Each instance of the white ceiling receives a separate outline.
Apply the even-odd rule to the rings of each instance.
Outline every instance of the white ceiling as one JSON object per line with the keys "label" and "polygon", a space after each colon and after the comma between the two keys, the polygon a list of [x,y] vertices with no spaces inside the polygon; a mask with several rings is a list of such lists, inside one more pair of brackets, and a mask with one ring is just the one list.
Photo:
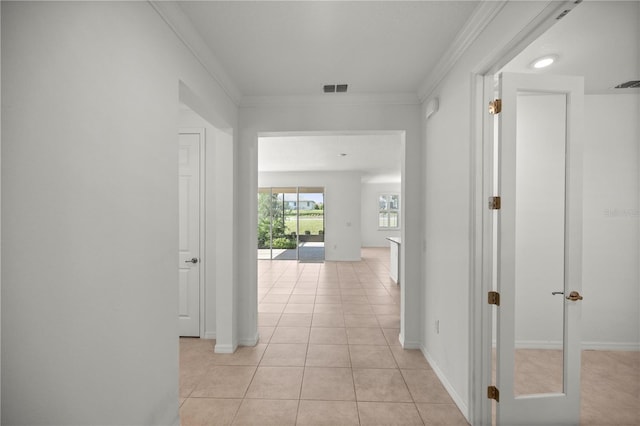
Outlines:
{"label": "white ceiling", "polygon": [[[402,147],[400,134],[385,133],[364,135],[360,134],[263,137],[259,138],[258,168],[259,172],[275,172],[292,171],[297,172],[320,171],[354,171],[362,173],[362,182],[400,182],[400,174]],[[339,154],[348,154],[343,157]]]}
{"label": "white ceiling", "polygon": [[179,5],[243,96],[271,96],[320,95],[324,84],[349,83],[349,94],[415,93],[447,50],[478,4],[477,1],[180,1]]}
{"label": "white ceiling", "polygon": [[[566,75],[581,75],[585,77],[585,91],[590,94],[601,93],[638,93],[640,89],[612,89],[618,84],[631,80],[640,80],[640,1],[586,1],[582,3],[530,45],[505,67],[503,71],[548,73]],[[554,54],[558,56],[558,62],[543,70],[534,70],[528,66],[536,59],[547,54]]]}
{"label": "white ceiling", "polygon": [[[178,6],[215,58],[220,69],[239,90],[242,97],[271,96],[320,95],[324,84],[346,83],[353,94],[394,94],[418,92],[469,20],[479,1],[182,1]],[[534,42],[505,67],[504,71],[584,75],[587,93],[639,93],[639,89],[613,90],[613,86],[626,81],[640,79],[640,1],[590,1],[586,0]],[[314,135],[261,138],[259,146],[259,171],[360,171],[364,181],[396,182],[400,180],[401,141],[399,135]],[[559,60],[551,67],[541,71],[531,69],[529,65],[533,60],[547,54],[558,54]]]}

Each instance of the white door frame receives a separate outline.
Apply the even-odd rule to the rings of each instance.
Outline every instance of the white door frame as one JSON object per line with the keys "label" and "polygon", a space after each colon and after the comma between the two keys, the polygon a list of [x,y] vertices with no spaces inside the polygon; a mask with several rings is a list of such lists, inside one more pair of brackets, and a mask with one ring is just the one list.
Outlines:
{"label": "white door frame", "polygon": [[206,305],[205,301],[206,265],[205,240],[206,232],[206,208],[205,204],[206,184],[206,128],[198,128],[180,127],[178,134],[198,134],[199,136],[199,191],[199,257],[200,269],[199,286],[199,338],[205,338],[205,321],[206,317],[205,312]]}
{"label": "white door frame", "polygon": [[471,251],[473,262],[470,275],[469,322],[469,364],[471,373],[469,377],[469,420],[472,425],[492,425],[492,401],[487,396],[487,389],[492,379],[492,334],[493,306],[487,303],[488,292],[492,290],[492,217],[487,207],[487,198],[491,195],[493,174],[493,117],[487,113],[488,103],[493,97],[494,77],[497,72],[547,30],[559,21],[558,16],[566,10],[570,11],[578,5],[580,1],[571,0],[559,3],[551,1],[543,11],[499,51],[477,66],[472,72],[471,97],[472,110],[471,119],[471,189]]}

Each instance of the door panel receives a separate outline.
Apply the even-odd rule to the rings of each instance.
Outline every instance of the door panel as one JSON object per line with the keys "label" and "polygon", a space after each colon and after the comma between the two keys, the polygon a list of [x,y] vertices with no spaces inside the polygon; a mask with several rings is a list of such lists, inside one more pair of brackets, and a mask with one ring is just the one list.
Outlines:
{"label": "door panel", "polygon": [[280,187],[278,188],[272,188],[272,194],[274,194],[275,204],[272,210],[272,259],[285,260],[294,260],[298,259],[298,236],[299,232],[298,225],[298,199],[296,187]]}
{"label": "door panel", "polygon": [[578,424],[580,407],[580,302],[564,298],[572,291],[581,292],[581,182],[582,178],[580,130],[582,126],[583,78],[527,74],[504,73],[500,77],[502,111],[498,116],[498,193],[502,199],[501,208],[498,212],[497,253],[497,283],[500,294],[500,306],[497,311],[497,358],[496,385],[501,393],[496,415],[498,424],[510,425],[527,424]]}
{"label": "door panel", "polygon": [[179,194],[179,254],[178,258],[179,280],[178,286],[179,302],[179,336],[200,336],[200,192],[200,144],[202,133],[180,133],[179,138]]}
{"label": "door panel", "polygon": [[299,245],[299,262],[320,262],[324,261],[325,248],[324,237],[325,233],[324,212],[324,187],[298,187],[299,209],[298,223],[300,244]]}

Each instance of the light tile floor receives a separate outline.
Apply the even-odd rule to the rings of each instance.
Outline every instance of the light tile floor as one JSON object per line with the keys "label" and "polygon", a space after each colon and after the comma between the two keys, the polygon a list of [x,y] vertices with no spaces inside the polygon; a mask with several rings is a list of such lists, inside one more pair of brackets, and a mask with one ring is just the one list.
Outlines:
{"label": "light tile floor", "polygon": [[[416,350],[403,350],[398,342],[399,324],[399,288],[388,277],[388,249],[363,249],[363,260],[359,262],[335,262],[300,264],[294,261],[258,261],[260,342],[254,347],[241,347],[233,354],[213,354],[214,341],[184,338],[180,340],[180,413],[182,426],[200,425],[463,425],[467,423],[420,352]],[[640,425],[640,352],[583,351],[581,425]],[[537,364],[553,365],[557,355],[548,351],[548,355],[534,354]],[[531,382],[523,373],[515,379]],[[555,372],[544,377],[558,376]]]}
{"label": "light tile floor", "polygon": [[388,278],[389,249],[363,249],[363,260],[359,262],[333,262],[300,264],[294,261],[258,261],[259,330],[260,342],[254,347],[241,347],[233,354],[213,354],[213,341],[187,338],[180,340],[180,412],[182,425],[375,425],[468,425],[419,350],[403,350],[398,342],[400,288]]}

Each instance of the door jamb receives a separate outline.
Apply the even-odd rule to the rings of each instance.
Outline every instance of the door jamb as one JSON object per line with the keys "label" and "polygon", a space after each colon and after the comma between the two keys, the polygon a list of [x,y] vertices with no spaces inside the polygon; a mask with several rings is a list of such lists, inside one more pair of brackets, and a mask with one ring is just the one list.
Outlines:
{"label": "door jamb", "polygon": [[476,67],[471,74],[471,159],[472,163],[471,205],[473,210],[470,220],[472,240],[471,249],[473,262],[470,280],[470,307],[469,364],[472,372],[469,376],[469,399],[470,403],[469,418],[471,424],[492,425],[492,401],[486,397],[487,388],[492,382],[492,324],[493,306],[486,303],[486,296],[492,285],[492,248],[490,242],[492,230],[492,221],[485,204],[486,197],[490,196],[493,167],[492,141],[493,137],[493,121],[486,111],[486,106],[492,97],[491,91],[495,74],[530,44],[560,20],[559,15],[576,7],[583,0],[570,0],[559,3],[549,2],[543,11],[502,48]]}

